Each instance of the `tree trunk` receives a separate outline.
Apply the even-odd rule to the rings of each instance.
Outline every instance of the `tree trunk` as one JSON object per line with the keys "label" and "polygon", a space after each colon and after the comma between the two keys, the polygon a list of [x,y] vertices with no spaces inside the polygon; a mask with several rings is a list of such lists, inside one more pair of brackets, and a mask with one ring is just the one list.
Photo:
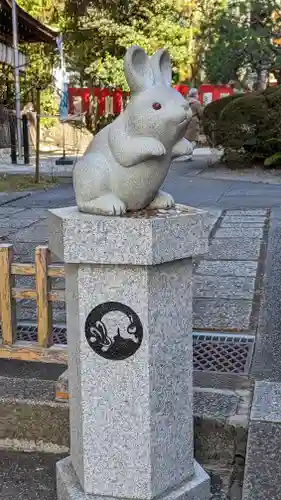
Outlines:
{"label": "tree trunk", "polygon": [[261,91],[266,89],[268,80],[268,71],[266,70],[260,70],[257,75],[256,90]]}

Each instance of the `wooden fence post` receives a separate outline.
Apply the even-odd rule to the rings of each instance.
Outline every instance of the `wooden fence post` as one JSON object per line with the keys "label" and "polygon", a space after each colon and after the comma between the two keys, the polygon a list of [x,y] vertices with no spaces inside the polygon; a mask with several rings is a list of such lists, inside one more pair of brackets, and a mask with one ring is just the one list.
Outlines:
{"label": "wooden fence post", "polygon": [[35,254],[36,276],[37,309],[38,333],[38,342],[41,347],[48,347],[53,344],[52,311],[52,303],[48,299],[48,295],[51,290],[51,280],[48,276],[48,266],[50,262],[50,252],[47,246],[40,246],[36,248]]}
{"label": "wooden fence post", "polygon": [[16,303],[12,296],[12,289],[14,286],[14,277],[11,273],[11,268],[13,256],[13,246],[10,244],[2,244],[0,247],[0,308],[2,324],[2,337],[4,345],[12,345],[16,339],[16,330],[17,326],[16,319]]}

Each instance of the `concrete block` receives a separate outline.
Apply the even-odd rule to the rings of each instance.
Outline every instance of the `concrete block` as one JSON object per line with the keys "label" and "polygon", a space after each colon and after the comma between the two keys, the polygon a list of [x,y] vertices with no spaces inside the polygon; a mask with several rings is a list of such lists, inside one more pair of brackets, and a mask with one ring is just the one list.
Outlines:
{"label": "concrete block", "polygon": [[196,269],[195,273],[199,275],[210,276],[226,276],[243,277],[247,276],[254,277],[256,276],[257,268],[257,262],[253,261],[218,261],[220,260],[214,261],[202,260],[199,265]]}
{"label": "concrete block", "polygon": [[245,227],[244,225],[238,228],[235,224],[235,226],[227,227],[223,227],[219,229],[216,233],[216,237],[219,238],[235,238],[233,237],[242,238],[262,238],[263,236],[263,229],[259,227]]}
{"label": "concrete block", "polygon": [[252,277],[233,277],[211,276],[203,276],[195,275],[193,283],[193,296],[200,298],[223,298],[228,299],[232,298],[237,299],[252,299],[254,293],[255,283],[255,279]]}
{"label": "concrete block", "polygon": [[194,329],[229,330],[237,332],[248,330],[250,327],[252,308],[252,300],[217,299],[199,298],[194,298],[193,303],[193,325]]}
{"label": "concrete block", "polygon": [[217,260],[221,259],[224,260],[234,260],[232,259],[241,260],[255,261],[259,258],[261,246],[263,244],[261,240],[256,238],[255,239],[245,238],[215,238],[211,242],[208,253],[207,255],[208,259]]}
{"label": "concrete block", "polygon": [[258,381],[256,383],[249,426],[249,430],[243,491],[243,500],[278,500],[280,496],[281,473],[280,464],[281,434],[281,384],[272,382]]}

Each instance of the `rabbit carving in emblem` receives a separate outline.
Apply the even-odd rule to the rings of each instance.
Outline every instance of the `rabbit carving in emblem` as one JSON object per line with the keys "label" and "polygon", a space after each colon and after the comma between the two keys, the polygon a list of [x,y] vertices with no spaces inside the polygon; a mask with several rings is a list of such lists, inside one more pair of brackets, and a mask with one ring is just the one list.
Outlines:
{"label": "rabbit carving in emblem", "polygon": [[101,350],[105,352],[114,344],[115,340],[118,336],[125,340],[131,340],[135,343],[140,342],[136,334],[136,327],[134,324],[132,316],[127,316],[117,311],[109,312],[105,314],[102,321],[97,321],[94,327],[90,328],[91,337],[90,338],[91,342],[96,342],[102,346]]}

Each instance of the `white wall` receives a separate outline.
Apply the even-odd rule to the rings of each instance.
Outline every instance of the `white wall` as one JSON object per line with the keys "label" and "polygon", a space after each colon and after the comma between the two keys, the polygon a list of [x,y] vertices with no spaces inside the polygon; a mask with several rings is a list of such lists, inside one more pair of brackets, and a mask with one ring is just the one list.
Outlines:
{"label": "white wall", "polygon": [[[5,63],[12,67],[14,67],[14,55],[13,48],[0,42],[0,61],[1,63]],[[20,70],[23,70],[28,64],[28,60],[27,56],[20,52],[19,53],[19,58]]]}

